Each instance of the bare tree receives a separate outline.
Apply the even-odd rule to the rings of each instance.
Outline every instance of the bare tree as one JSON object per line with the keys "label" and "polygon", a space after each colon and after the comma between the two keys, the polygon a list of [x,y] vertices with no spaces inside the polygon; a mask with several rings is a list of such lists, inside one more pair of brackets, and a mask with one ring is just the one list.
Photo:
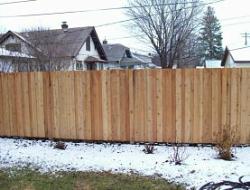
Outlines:
{"label": "bare tree", "polygon": [[175,63],[178,64],[178,61],[187,56],[188,51],[186,49],[194,35],[193,35],[196,31],[198,23],[197,21],[197,17],[201,8],[200,0],[128,0],[131,8],[126,12],[133,20],[133,24],[134,29],[138,29],[138,32],[144,34],[146,39],[150,42],[152,46],[158,55],[159,56],[162,68],[172,68]]}

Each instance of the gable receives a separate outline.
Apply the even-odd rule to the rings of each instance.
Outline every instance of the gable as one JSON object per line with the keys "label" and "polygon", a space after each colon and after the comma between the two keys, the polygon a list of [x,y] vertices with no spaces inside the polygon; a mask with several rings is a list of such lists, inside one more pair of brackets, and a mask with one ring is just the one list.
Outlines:
{"label": "gable", "polygon": [[101,59],[101,55],[100,57],[98,50],[97,52],[97,48],[94,42],[92,37],[90,35],[89,39],[90,45],[89,43],[90,49],[91,50],[87,50],[87,39],[86,41],[81,48],[77,56],[76,55],[77,60],[79,60],[83,61],[89,56],[93,56]]}
{"label": "gable", "polygon": [[28,45],[16,36],[14,35],[9,35],[5,37],[1,42],[2,49],[3,48],[4,48],[8,50],[8,46],[11,44],[15,44],[20,45],[20,50],[21,50],[20,52],[25,54],[29,54],[31,53],[31,49],[27,46]]}

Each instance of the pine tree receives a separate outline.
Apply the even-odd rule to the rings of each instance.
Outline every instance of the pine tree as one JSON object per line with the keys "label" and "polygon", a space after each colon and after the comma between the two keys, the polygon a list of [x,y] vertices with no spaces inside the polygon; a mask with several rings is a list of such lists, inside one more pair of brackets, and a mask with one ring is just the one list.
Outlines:
{"label": "pine tree", "polygon": [[202,20],[202,26],[201,30],[200,43],[202,56],[206,59],[221,59],[222,57],[223,52],[222,43],[222,36],[221,27],[219,21],[215,15],[215,12],[213,8],[209,6],[206,11],[204,16]]}

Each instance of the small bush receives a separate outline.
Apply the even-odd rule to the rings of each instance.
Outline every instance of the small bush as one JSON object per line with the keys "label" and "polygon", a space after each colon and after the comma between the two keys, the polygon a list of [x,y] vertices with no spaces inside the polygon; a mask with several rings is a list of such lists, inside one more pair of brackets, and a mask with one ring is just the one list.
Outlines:
{"label": "small bush", "polygon": [[156,150],[154,146],[154,145],[147,144],[146,146],[145,144],[143,151],[147,154],[154,154],[155,149]]}
{"label": "small bush", "polygon": [[170,163],[174,163],[176,165],[180,165],[184,162],[183,161],[187,159],[186,148],[186,147],[181,144],[177,143],[174,145],[173,146],[173,151],[170,156]]}
{"label": "small bush", "polygon": [[64,142],[57,142],[54,146],[55,149],[65,150],[67,146]]}
{"label": "small bush", "polygon": [[235,133],[231,130],[224,130],[223,133],[222,137],[218,142],[215,148],[218,154],[219,159],[227,160],[228,161],[232,160],[235,156],[233,153],[233,146],[235,142]]}

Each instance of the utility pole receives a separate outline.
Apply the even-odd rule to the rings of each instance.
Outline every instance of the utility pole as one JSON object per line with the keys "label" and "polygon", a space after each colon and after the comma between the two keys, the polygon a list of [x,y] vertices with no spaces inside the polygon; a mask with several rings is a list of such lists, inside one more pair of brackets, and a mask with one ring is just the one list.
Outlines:
{"label": "utility pole", "polygon": [[246,33],[242,33],[241,35],[244,39],[245,37],[245,46],[249,45],[248,44],[248,38],[250,37],[250,33],[244,32]]}

